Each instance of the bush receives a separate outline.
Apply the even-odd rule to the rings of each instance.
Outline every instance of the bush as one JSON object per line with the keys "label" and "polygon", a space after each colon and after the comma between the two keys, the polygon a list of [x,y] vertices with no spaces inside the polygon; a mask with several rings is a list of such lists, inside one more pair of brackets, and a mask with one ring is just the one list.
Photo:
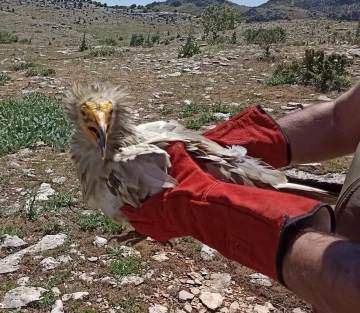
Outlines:
{"label": "bush", "polygon": [[133,47],[142,46],[145,40],[145,38],[143,34],[132,34],[132,36],[130,42],[130,46]]}
{"label": "bush", "polygon": [[276,69],[272,76],[265,81],[265,84],[269,86],[273,86],[281,84],[292,84],[309,85],[314,86],[318,89],[323,92],[334,90],[342,90],[351,86],[351,81],[348,73],[346,67],[350,65],[351,61],[344,55],[333,53],[330,55],[325,55],[324,51],[315,51],[312,49],[305,51],[305,56],[300,60],[296,60],[289,64],[280,64]]}
{"label": "bush", "polygon": [[33,65],[26,68],[25,75],[28,76],[48,76],[54,74],[55,74],[55,70],[45,65],[37,64],[33,64]]}
{"label": "bush", "polygon": [[18,42],[19,39],[17,35],[13,35],[5,31],[0,31],[0,44],[9,44]]}
{"label": "bush", "polygon": [[105,57],[112,56],[116,54],[116,50],[114,47],[110,46],[103,46],[99,49],[94,49],[90,51],[89,56],[92,57]]}
{"label": "bush", "polygon": [[211,32],[212,36],[212,40],[215,41],[219,37],[219,33],[227,30],[231,30],[235,29],[235,25],[237,18],[237,14],[232,10],[228,8],[220,8],[214,5],[206,8],[201,16],[201,23],[204,27],[205,37],[207,37]]}
{"label": "bush", "polygon": [[264,55],[264,59],[271,59],[270,49],[272,44],[282,43],[286,41],[286,30],[280,27],[276,27],[274,28],[266,29],[262,28],[256,29],[249,29],[244,32],[245,41],[249,44],[258,44],[263,49]]}
{"label": "bush", "polygon": [[106,39],[99,41],[102,43],[100,44],[111,46],[117,46],[117,41],[115,39],[111,38],[106,38]]}
{"label": "bush", "polygon": [[188,35],[186,42],[183,46],[180,47],[178,54],[178,58],[189,58],[197,54],[201,53],[199,45],[196,42],[193,37],[189,36]]}
{"label": "bush", "polygon": [[11,79],[8,75],[2,74],[0,74],[0,86],[3,86],[11,81]]}
{"label": "bush", "polygon": [[63,148],[67,146],[69,138],[71,134],[71,127],[68,122],[63,108],[59,103],[51,98],[40,93],[32,93],[26,95],[21,99],[11,98],[0,102],[0,123],[2,126],[0,130],[0,155],[11,153],[23,148],[31,148],[35,147],[38,141],[42,141],[55,148]]}

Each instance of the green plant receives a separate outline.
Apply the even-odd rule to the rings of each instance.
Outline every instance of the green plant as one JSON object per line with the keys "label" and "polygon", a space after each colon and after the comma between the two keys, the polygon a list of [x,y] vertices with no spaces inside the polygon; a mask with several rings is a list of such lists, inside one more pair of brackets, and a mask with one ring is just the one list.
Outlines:
{"label": "green plant", "polygon": [[117,46],[117,41],[113,38],[107,38],[100,41],[100,43],[104,45],[113,46]]}
{"label": "green plant", "polygon": [[91,231],[101,229],[103,233],[111,233],[118,234],[122,232],[123,231],[123,227],[107,218],[105,215],[100,212],[95,212],[88,215],[78,215],[75,217],[75,221],[81,230],[87,231]]}
{"label": "green plant", "polygon": [[35,302],[33,302],[28,306],[36,309],[45,308],[51,308],[55,302],[56,300],[56,295],[51,291],[46,291],[42,293],[41,296],[40,300]]}
{"label": "green plant", "polygon": [[136,258],[129,258],[131,259],[126,259],[112,260],[111,265],[111,273],[118,278],[122,278],[130,275],[139,273],[140,269],[140,260]]}
{"label": "green plant", "polygon": [[194,32],[192,25],[189,28],[187,37],[186,41],[184,45],[180,47],[178,54],[178,58],[188,58],[193,57],[191,56],[201,53],[200,48],[195,39],[193,34]]}
{"label": "green plant", "polygon": [[11,82],[11,78],[7,75],[3,74],[0,74],[0,86],[3,86],[8,83]]}
{"label": "green plant", "polygon": [[145,38],[143,34],[132,34],[132,36],[130,42],[130,46],[133,47],[142,46],[145,40]]}
{"label": "green plant", "polygon": [[18,42],[19,39],[17,35],[13,35],[5,31],[0,31],[0,44],[9,44]]}
{"label": "green plant", "polygon": [[48,283],[47,283],[50,288],[58,286],[66,281],[70,278],[72,277],[72,275],[71,270],[63,270],[65,271],[58,272],[49,278]]}
{"label": "green plant", "polygon": [[281,43],[285,42],[287,37],[286,30],[281,27],[274,27],[276,28],[263,29],[265,28],[253,29],[249,29],[244,32],[245,41],[249,44],[258,44],[263,49],[264,55],[264,59],[267,60],[271,59],[270,49],[273,44]]}
{"label": "green plant", "polygon": [[105,57],[112,56],[116,54],[116,50],[115,47],[111,46],[103,46],[99,49],[91,49],[90,53],[89,54],[90,57]]}
{"label": "green plant", "polygon": [[211,34],[214,41],[219,37],[219,33],[227,30],[231,30],[235,29],[235,24],[237,19],[237,15],[234,11],[227,7],[223,8],[219,8],[218,6],[213,5],[208,7],[204,10],[201,16],[200,22],[204,28],[204,32],[206,37]]}
{"label": "green plant", "polygon": [[324,51],[316,51],[312,49],[305,51],[305,56],[300,60],[296,60],[289,64],[281,64],[277,67],[272,76],[268,78],[265,82],[266,85],[271,86],[282,84],[295,84],[316,86],[314,87],[323,92],[334,90],[342,90],[351,86],[351,80],[349,74],[346,69],[351,63],[347,56],[334,53],[329,55],[325,55]]}
{"label": "green plant", "polygon": [[66,118],[63,107],[56,101],[52,98],[43,94],[34,92],[26,95],[22,99],[10,98],[6,100],[0,101],[0,123],[2,126],[0,129],[0,155],[11,153],[23,148],[31,148],[35,147],[37,142],[42,141],[54,148],[63,148],[67,146],[71,132],[71,127]]}
{"label": "green plant", "polygon": [[161,111],[161,114],[164,115],[168,115],[172,113],[173,111],[173,109],[168,107],[164,107]]}
{"label": "green plant", "polygon": [[4,236],[5,234],[10,235],[21,237],[25,236],[24,235],[24,232],[22,228],[18,226],[11,224],[0,225],[0,237]]}
{"label": "green plant", "polygon": [[84,51],[88,50],[89,47],[88,46],[86,42],[86,32],[84,32],[82,39],[80,43],[79,50],[80,52],[84,52]]}
{"label": "green plant", "polygon": [[31,66],[26,69],[25,74],[27,76],[48,76],[54,74],[55,74],[55,70],[51,68],[46,65],[38,64],[34,64],[36,65]]}

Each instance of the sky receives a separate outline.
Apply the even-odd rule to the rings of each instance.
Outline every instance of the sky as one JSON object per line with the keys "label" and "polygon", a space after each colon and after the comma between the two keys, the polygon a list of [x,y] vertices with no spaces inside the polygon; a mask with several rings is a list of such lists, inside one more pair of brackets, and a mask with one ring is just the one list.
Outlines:
{"label": "sky", "polygon": [[[109,5],[132,5],[130,4],[145,5],[153,2],[156,0],[102,0],[99,2],[105,2]],[[252,6],[257,6],[266,2],[268,1],[266,0],[230,0],[230,1],[241,5]],[[159,1],[161,0],[157,0],[155,1]]]}

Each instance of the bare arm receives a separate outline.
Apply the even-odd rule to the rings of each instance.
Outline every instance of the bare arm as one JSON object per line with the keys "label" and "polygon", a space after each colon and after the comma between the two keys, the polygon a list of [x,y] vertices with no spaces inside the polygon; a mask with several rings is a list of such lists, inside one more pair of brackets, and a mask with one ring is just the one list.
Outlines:
{"label": "bare arm", "polygon": [[360,244],[313,232],[309,232],[302,235],[295,241],[285,257],[283,265],[283,273],[285,282],[289,289],[306,301],[311,304],[322,313],[349,313],[360,312],[359,287],[360,289]]}
{"label": "bare arm", "polygon": [[296,164],[321,161],[343,156],[348,155],[355,152],[357,146],[360,141],[360,83],[357,83],[355,86],[334,101],[320,104],[312,106],[307,109],[289,115],[282,118],[277,121],[289,139],[292,153],[292,164]]}

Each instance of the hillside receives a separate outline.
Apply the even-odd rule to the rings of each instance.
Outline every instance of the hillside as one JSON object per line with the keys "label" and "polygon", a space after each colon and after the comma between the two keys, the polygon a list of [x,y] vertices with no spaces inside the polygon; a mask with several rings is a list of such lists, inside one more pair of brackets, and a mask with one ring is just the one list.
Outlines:
{"label": "hillside", "polygon": [[271,0],[266,3],[255,8],[241,6],[226,0],[167,0],[163,2],[158,1],[150,4],[146,7],[156,10],[173,12],[174,11],[196,15],[200,15],[206,6],[217,5],[230,7],[243,16],[244,21],[249,22],[264,22],[278,20],[309,19],[313,19],[326,18],[338,20],[355,21],[359,20],[360,16],[360,0],[322,0],[318,1],[314,0]]}
{"label": "hillside", "polygon": [[278,11],[280,6],[283,6],[302,9],[307,10],[311,12],[321,13],[325,14],[327,18],[354,21],[359,20],[360,16],[360,0],[269,0],[268,2],[258,7],[260,9],[266,8]]}
{"label": "hillside", "polygon": [[248,7],[235,4],[235,3],[225,0],[168,0],[164,1],[156,1],[146,6],[154,10],[166,11],[186,13],[195,15],[199,15],[203,12],[204,8],[213,5],[218,5],[226,7],[229,7],[240,14],[246,13],[249,9]]}

